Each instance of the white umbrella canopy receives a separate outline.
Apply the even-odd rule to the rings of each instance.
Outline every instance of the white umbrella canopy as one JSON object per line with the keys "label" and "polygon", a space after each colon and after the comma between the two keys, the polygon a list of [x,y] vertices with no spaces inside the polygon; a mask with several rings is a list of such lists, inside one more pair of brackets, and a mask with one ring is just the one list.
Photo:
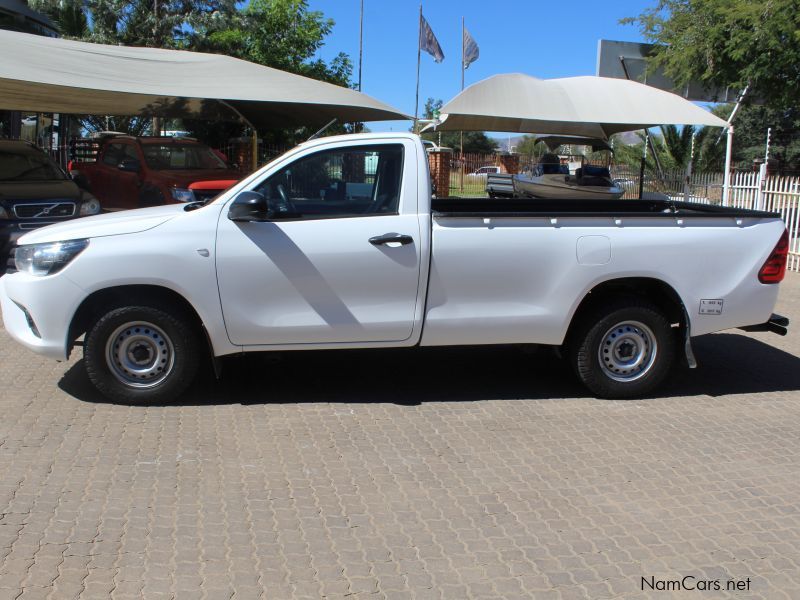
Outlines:
{"label": "white umbrella canopy", "polygon": [[335,118],[341,122],[411,119],[396,109],[357,91],[226,56],[183,51],[95,44],[0,30],[0,109],[55,113],[213,118],[244,118],[256,126],[279,127],[298,125],[321,125]]}
{"label": "white umbrella canopy", "polygon": [[674,94],[633,81],[593,76],[586,76],[543,80],[524,74],[517,73],[496,75],[469,86],[441,108],[437,130],[461,131],[490,131],[569,135],[603,139],[608,139],[612,134],[666,124],[727,127],[727,123],[706,110]]}

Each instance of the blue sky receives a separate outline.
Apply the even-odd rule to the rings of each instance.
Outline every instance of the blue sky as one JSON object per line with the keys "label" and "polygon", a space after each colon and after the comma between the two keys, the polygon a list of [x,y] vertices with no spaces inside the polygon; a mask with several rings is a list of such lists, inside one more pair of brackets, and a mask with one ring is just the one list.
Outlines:
{"label": "blue sky", "polygon": [[[427,0],[423,5],[423,11],[445,54],[444,62],[436,64],[430,55],[423,53],[420,84],[420,113],[427,97],[442,98],[445,102],[460,92],[461,16],[465,17],[467,28],[480,48],[480,58],[466,70],[466,86],[498,73],[521,72],[544,78],[595,74],[598,39],[643,41],[636,26],[618,24],[621,18],[638,15],[645,8],[654,4],[655,0],[572,1],[510,0]],[[414,115],[419,3],[412,0],[364,0],[363,92]],[[354,81],[357,77],[360,0],[310,0],[310,8],[321,11],[337,23],[318,55],[327,60],[342,51],[350,55],[354,63]],[[408,130],[409,122],[370,123],[372,131]]]}

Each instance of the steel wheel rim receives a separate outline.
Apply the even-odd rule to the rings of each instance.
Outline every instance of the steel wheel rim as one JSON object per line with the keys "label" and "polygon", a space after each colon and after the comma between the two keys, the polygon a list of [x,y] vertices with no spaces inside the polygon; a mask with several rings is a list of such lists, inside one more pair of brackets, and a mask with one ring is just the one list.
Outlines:
{"label": "steel wheel rim", "polygon": [[118,381],[129,387],[141,389],[154,387],[164,381],[170,374],[174,366],[175,356],[174,347],[170,338],[158,327],[149,322],[137,321],[127,323],[117,328],[108,339],[106,347],[106,362],[111,372]]}
{"label": "steel wheel rim", "polygon": [[623,321],[610,328],[603,336],[599,345],[598,354],[599,363],[605,375],[615,381],[622,382],[629,382],[637,380],[645,376],[652,368],[655,362],[658,348],[655,336],[650,328],[638,321]]}

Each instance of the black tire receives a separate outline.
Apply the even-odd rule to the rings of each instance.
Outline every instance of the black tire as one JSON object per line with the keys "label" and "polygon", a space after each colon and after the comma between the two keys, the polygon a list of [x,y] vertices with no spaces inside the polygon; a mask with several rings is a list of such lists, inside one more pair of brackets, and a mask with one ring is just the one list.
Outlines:
{"label": "black tire", "polygon": [[196,377],[201,357],[201,338],[196,326],[178,310],[140,305],[110,309],[86,334],[84,346],[84,363],[89,378],[97,389],[110,400],[126,403],[168,403],[178,399]]}
{"label": "black tire", "polygon": [[632,297],[618,299],[597,307],[578,323],[571,338],[569,356],[578,378],[598,398],[620,399],[638,397],[648,394],[661,384],[673,367],[677,348],[675,331],[660,309],[644,299]]}

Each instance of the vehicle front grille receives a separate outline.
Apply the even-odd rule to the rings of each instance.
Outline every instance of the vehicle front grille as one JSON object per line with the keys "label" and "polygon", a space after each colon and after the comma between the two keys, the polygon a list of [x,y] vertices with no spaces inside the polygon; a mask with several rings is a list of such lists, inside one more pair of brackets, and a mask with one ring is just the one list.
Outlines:
{"label": "vehicle front grille", "polygon": [[77,205],[73,202],[48,202],[50,203],[18,204],[13,206],[13,210],[16,217],[22,219],[40,219],[65,218],[74,216]]}

